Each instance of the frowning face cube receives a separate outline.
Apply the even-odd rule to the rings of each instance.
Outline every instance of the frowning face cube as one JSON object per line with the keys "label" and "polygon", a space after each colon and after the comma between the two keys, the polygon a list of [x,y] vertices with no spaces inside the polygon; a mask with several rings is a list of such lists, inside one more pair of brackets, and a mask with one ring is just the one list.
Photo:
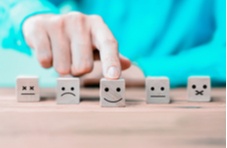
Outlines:
{"label": "frowning face cube", "polygon": [[124,79],[114,80],[108,80],[103,78],[100,82],[101,87],[100,88],[100,102],[101,106],[106,107],[124,107],[125,105],[125,96],[124,98],[125,90],[125,81]]}
{"label": "frowning face cube", "polygon": [[58,78],[57,83],[57,104],[78,104],[80,101],[80,85],[79,78]]}
{"label": "frowning face cube", "polygon": [[20,76],[18,77],[17,78],[16,90],[17,98],[18,102],[35,102],[40,101],[40,95],[38,81],[38,77],[26,76]]}
{"label": "frowning face cube", "polygon": [[191,101],[203,101],[201,102],[206,101],[204,102],[209,101],[211,100],[210,94],[211,86],[210,81],[210,77],[206,76],[192,76],[194,77],[190,77],[189,76],[187,89],[188,93],[188,100]]}
{"label": "frowning face cube", "polygon": [[149,77],[147,78],[146,79],[146,99],[147,103],[168,103],[170,102],[169,93],[170,84],[169,83],[169,79],[166,77]]}

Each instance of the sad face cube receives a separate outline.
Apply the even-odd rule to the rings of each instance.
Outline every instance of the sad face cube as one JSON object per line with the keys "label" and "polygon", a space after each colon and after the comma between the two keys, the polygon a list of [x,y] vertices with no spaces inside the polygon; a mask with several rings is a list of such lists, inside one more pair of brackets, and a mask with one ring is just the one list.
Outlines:
{"label": "sad face cube", "polygon": [[38,77],[32,76],[19,76],[18,78],[17,76],[16,87],[16,91],[17,101],[20,102],[35,102],[40,101],[40,93],[38,81]]}
{"label": "sad face cube", "polygon": [[108,80],[104,78],[100,80],[100,105],[103,107],[124,107],[125,105],[125,81],[124,79],[114,80]]}
{"label": "sad face cube", "polygon": [[148,104],[152,103],[156,104],[163,103],[170,103],[169,91],[170,87],[169,79],[166,77],[150,77],[146,78],[146,101]]}
{"label": "sad face cube", "polygon": [[191,76],[193,77],[189,77],[188,80],[187,93],[188,91],[188,101],[197,101],[206,102],[211,101],[210,93],[211,91],[211,86],[210,77],[208,76]]}
{"label": "sad face cube", "polygon": [[57,104],[78,104],[80,101],[80,83],[79,78],[58,78],[57,81]]}

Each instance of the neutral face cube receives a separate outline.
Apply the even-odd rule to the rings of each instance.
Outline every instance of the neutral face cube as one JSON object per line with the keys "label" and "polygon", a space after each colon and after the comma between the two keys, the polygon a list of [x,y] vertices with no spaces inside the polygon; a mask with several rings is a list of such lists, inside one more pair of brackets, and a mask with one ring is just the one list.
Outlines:
{"label": "neutral face cube", "polygon": [[211,91],[211,86],[210,77],[208,76],[192,76],[194,77],[189,77],[188,80],[187,93],[188,91],[188,101],[196,101],[201,102],[199,101],[204,102],[211,101],[210,93]]}
{"label": "neutral face cube", "polygon": [[58,78],[57,81],[57,104],[78,104],[80,101],[80,82],[79,78]]}
{"label": "neutral face cube", "polygon": [[16,85],[16,93],[18,102],[35,102],[40,101],[40,91],[38,81],[38,77],[28,76],[19,76],[18,78],[17,76]]}
{"label": "neutral face cube", "polygon": [[125,105],[125,81],[124,79],[114,80],[108,80],[104,78],[100,80],[100,105],[103,107],[124,107]]}
{"label": "neutral face cube", "polygon": [[150,77],[146,78],[146,102],[150,104],[151,103],[157,104],[162,103],[170,103],[169,91],[170,87],[169,79],[166,77]]}

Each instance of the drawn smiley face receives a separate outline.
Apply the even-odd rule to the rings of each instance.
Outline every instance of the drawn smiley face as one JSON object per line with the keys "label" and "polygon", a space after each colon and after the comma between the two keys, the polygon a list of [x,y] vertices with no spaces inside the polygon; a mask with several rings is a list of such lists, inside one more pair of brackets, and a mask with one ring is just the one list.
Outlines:
{"label": "drawn smiley face", "polygon": [[80,101],[80,95],[79,91],[80,87],[79,80],[78,78],[58,78],[57,81],[58,82],[57,89],[57,104],[78,104]]}
{"label": "drawn smiley face", "polygon": [[187,89],[188,93],[188,100],[191,101],[210,101],[211,97],[210,99],[210,92],[211,86],[210,81],[210,77],[206,76],[191,76],[193,77],[189,77],[188,81],[188,85]]}
{"label": "drawn smiley face", "polygon": [[106,107],[121,107],[125,106],[125,100],[124,95],[125,87],[125,83],[124,79],[114,80],[108,80],[103,78],[100,82],[101,87],[100,88],[100,102],[101,106]]}
{"label": "drawn smiley face", "polygon": [[149,77],[147,78],[146,79],[146,97],[147,103],[168,103],[170,102],[169,93],[170,84],[169,83],[169,79],[166,77]]}
{"label": "drawn smiley face", "polygon": [[[113,99],[110,99],[110,100],[104,97],[104,100],[110,103],[117,103],[121,101],[122,99],[123,98],[115,99],[117,100]],[[119,87],[116,88],[116,93],[120,93],[121,92],[121,88]],[[107,94],[109,91],[110,91],[108,87],[105,87],[104,90]],[[110,92],[113,93],[115,92]],[[110,97],[109,95],[108,97]],[[112,96],[111,98],[113,98]]]}

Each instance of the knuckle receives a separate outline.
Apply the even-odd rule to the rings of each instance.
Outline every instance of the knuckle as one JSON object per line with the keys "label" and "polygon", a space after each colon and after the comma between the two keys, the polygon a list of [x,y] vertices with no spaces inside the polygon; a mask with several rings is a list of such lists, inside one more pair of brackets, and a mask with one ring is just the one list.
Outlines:
{"label": "knuckle", "polygon": [[59,29],[64,27],[64,18],[60,16],[56,16],[50,19],[50,27],[53,29]]}
{"label": "knuckle", "polygon": [[56,63],[55,62],[54,67],[55,69],[58,73],[63,75],[68,74],[70,73],[70,69],[66,66],[64,64]]}
{"label": "knuckle", "polygon": [[115,56],[108,56],[106,57],[102,60],[107,62],[105,63],[109,63],[107,65],[110,63],[113,65],[119,65],[119,59]]}
{"label": "knuckle", "polygon": [[49,55],[44,55],[46,56],[42,55],[38,55],[38,60],[40,64],[44,67],[46,67],[46,68],[51,66],[51,61],[52,57]]}
{"label": "knuckle", "polygon": [[97,15],[90,15],[90,18],[95,21],[99,21],[103,22],[103,20],[101,16]]}
{"label": "knuckle", "polygon": [[89,62],[83,62],[85,63],[81,64],[82,65],[78,67],[74,66],[72,68],[72,74],[75,75],[80,75],[91,72],[93,68],[93,65]]}
{"label": "knuckle", "polygon": [[113,38],[106,38],[105,41],[104,39],[102,44],[106,46],[108,46],[114,49],[118,49],[118,42]]}
{"label": "knuckle", "polygon": [[78,24],[83,24],[85,22],[86,18],[87,17],[83,14],[79,12],[72,12],[68,14],[69,20],[73,21],[73,23]]}

